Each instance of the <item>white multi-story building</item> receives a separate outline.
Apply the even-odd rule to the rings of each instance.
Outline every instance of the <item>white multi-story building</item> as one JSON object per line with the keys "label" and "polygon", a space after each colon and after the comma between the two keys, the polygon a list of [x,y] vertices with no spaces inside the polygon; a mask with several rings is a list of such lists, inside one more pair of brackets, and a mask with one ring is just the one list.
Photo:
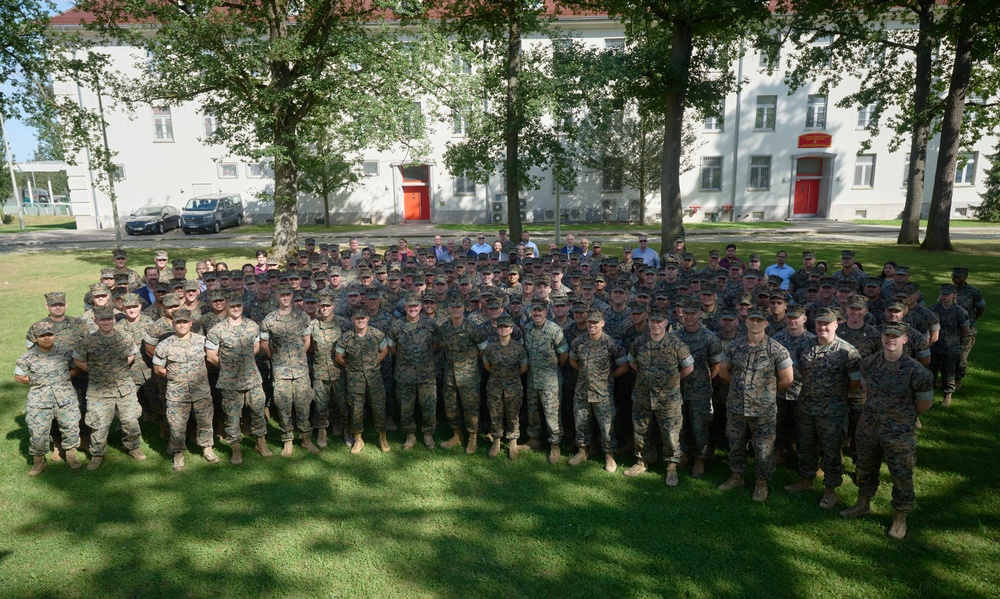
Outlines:
{"label": "white multi-story building", "polygon": [[[890,153],[888,132],[872,140],[870,148],[859,154],[870,118],[870,107],[838,108],[836,103],[856,81],[847,76],[825,96],[815,84],[789,94],[781,63],[768,70],[765,57],[750,48],[731,68],[748,83],[726,97],[722,119],[709,118],[693,124],[698,140],[687,150],[693,167],[681,176],[686,222],[810,219],[894,219],[901,215],[906,195],[907,144]],[[143,205],[168,204],[180,207],[191,197],[211,193],[239,193],[245,202],[248,222],[266,222],[272,214],[271,204],[255,199],[274,186],[267,163],[252,163],[230,156],[225,148],[201,143],[214,127],[214,118],[202,114],[194,103],[175,107],[148,106],[131,115],[104,103],[110,148],[118,152],[121,180],[115,185],[122,217]],[[482,185],[450,173],[441,158],[447,143],[464,137],[462,122],[447,122],[427,132],[433,151],[427,162],[411,163],[405,148],[363,155],[364,176],[360,184],[331,201],[331,221],[338,223],[398,223],[424,221],[439,223],[502,223],[506,218],[504,184],[499,176]],[[558,207],[563,222],[629,221],[638,219],[638,194],[633,189],[616,187],[613,177],[581,170],[575,190],[557,190],[552,174],[544,173],[541,188],[522,192],[521,206],[524,223],[553,221]],[[70,198],[79,228],[111,227],[111,201],[94,185],[86,154],[69,168]],[[952,217],[972,216],[969,207],[979,203],[986,158],[997,138],[987,136],[969,151],[956,176]],[[574,39],[600,48],[624,43],[624,29],[617,21],[601,16],[567,15],[556,23]],[[300,223],[323,222],[323,200],[306,196],[299,200]],[[123,72],[135,71],[135,52],[128,47],[100,47]],[[937,155],[936,137],[929,145],[924,205],[928,207]],[[89,108],[98,103],[92,90],[61,86],[56,92],[70,95]],[[52,19],[54,27],[73,28],[80,22],[81,13],[72,10]],[[659,196],[648,197],[647,220],[659,221]],[[526,39],[527,44],[548,44],[549,39]]]}

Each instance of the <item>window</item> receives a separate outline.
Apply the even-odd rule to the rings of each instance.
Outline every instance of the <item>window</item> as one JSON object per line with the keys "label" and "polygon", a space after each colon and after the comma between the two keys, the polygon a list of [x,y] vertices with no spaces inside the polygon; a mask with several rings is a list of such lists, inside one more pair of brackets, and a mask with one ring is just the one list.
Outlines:
{"label": "window", "polygon": [[832,53],[828,50],[834,40],[832,35],[817,35],[810,41],[813,47],[826,54],[826,59],[825,63],[827,67],[832,66]]}
{"label": "window", "polygon": [[154,141],[161,142],[170,142],[174,141],[171,111],[169,107],[153,107],[154,137]]}
{"label": "window", "polygon": [[873,188],[874,184],[875,154],[863,154],[856,157],[854,181],[853,187]]}
{"label": "window", "polygon": [[112,180],[116,182],[125,180],[126,178],[125,168],[123,164],[114,164],[113,169],[111,173]]}
{"label": "window", "polygon": [[420,102],[411,102],[409,112],[404,116],[403,131],[405,136],[409,138],[417,138],[422,136],[424,128],[424,121]]}
{"label": "window", "polygon": [[855,210],[855,219],[867,219],[867,210],[862,209],[860,210]]}
{"label": "window", "polygon": [[363,174],[366,176],[379,176],[379,162],[376,160],[365,160],[363,163]]}
{"label": "window", "polygon": [[247,164],[247,178],[263,178],[265,173],[265,165],[261,161],[256,163],[251,163]]}
{"label": "window", "polygon": [[604,167],[602,173],[602,192],[621,192],[622,188],[623,170],[624,170],[622,161],[617,158],[605,157],[603,161]]}
{"label": "window", "polygon": [[704,122],[704,132],[721,133],[724,129],[724,122],[725,104],[724,102],[716,108],[714,113],[706,115]]}
{"label": "window", "polygon": [[757,103],[755,123],[755,129],[763,131],[773,131],[775,128],[777,95],[762,95],[757,97]]}
{"label": "window", "polygon": [[471,63],[462,56],[455,56],[453,60],[454,72],[467,75],[471,74]]}
{"label": "window", "polygon": [[955,180],[955,185],[974,185],[975,179],[976,153],[960,153],[957,158],[957,166]]}
{"label": "window", "polygon": [[474,181],[464,176],[456,176],[454,179],[454,191],[455,195],[474,195],[476,192],[476,186]]}
{"label": "window", "polygon": [[719,191],[722,187],[721,183],[722,179],[722,156],[701,157],[700,174],[700,189],[703,191]]}
{"label": "window", "polygon": [[773,39],[762,40],[758,46],[757,50],[759,58],[759,62],[758,67],[762,70],[768,71],[775,70],[780,68],[780,40],[771,38]]}
{"label": "window", "polygon": [[762,211],[754,211],[753,213],[752,211],[751,219],[754,221],[763,221],[765,217],[765,213]]}
{"label": "window", "polygon": [[461,114],[457,111],[452,111],[452,132],[454,135],[463,136],[467,134],[467,126]]}
{"label": "window", "polygon": [[806,129],[825,129],[826,125],[827,96],[820,94],[812,94],[808,96],[807,102]]}
{"label": "window", "polygon": [[213,135],[217,130],[217,120],[215,116],[210,114],[204,114],[203,119],[204,136],[209,137]]}
{"label": "window", "polygon": [[606,49],[623,49],[625,44],[624,38],[605,38],[604,45]]}
{"label": "window", "polygon": [[874,119],[875,104],[871,104],[862,107],[858,110],[857,125],[857,129],[861,130],[866,129],[877,124],[878,123]]}
{"label": "window", "polygon": [[902,183],[901,187],[905,189],[908,185],[910,165],[910,153],[906,153],[905,156],[903,172]]}
{"label": "window", "polygon": [[954,213],[958,216],[964,217],[968,216],[968,207],[964,207],[960,208],[956,208]]}
{"label": "window", "polygon": [[233,179],[238,178],[238,165],[235,163],[218,163],[218,177],[221,179]]}
{"label": "window", "polygon": [[750,168],[748,190],[769,190],[771,179],[771,168],[772,156],[750,156]]}

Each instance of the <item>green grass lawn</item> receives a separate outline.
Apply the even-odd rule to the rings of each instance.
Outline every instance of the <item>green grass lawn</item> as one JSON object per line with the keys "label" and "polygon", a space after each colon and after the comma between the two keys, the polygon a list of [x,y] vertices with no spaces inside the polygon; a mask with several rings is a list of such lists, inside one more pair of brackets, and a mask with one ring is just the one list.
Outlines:
{"label": "green grass lawn", "polygon": [[[298,234],[307,236],[314,234],[318,235],[349,232],[361,232],[376,231],[384,227],[384,225],[332,225],[328,228],[323,225],[309,224],[300,223],[298,226]],[[274,232],[274,227],[271,223],[267,225],[244,225],[234,231],[241,233],[254,234],[266,233],[270,234]]]}
{"label": "green grass lawn", "polygon": [[[1000,223],[987,222],[971,219],[950,219],[950,227],[955,228],[1000,227]],[[896,220],[880,220],[861,219],[849,221],[854,223],[872,225],[901,226],[902,221],[898,219]],[[919,226],[924,229],[927,225],[927,220],[921,220]]]}
{"label": "green grass lawn", "polygon": [[[150,459],[138,464],[121,452],[120,436],[112,434],[110,456],[98,472],[73,471],[54,463],[39,478],[29,480],[23,385],[13,384],[11,372],[28,325],[45,314],[42,294],[59,289],[69,292],[70,314],[80,314],[83,292],[101,266],[110,264],[110,252],[47,253],[42,272],[32,255],[5,255],[1,278],[0,360],[8,371],[0,385],[0,583],[9,597],[325,597],[329,596],[440,597],[995,597],[1000,580],[1000,445],[995,441],[1000,415],[1000,371],[994,358],[999,350],[1000,242],[956,242],[959,252],[938,254],[890,245],[855,246],[860,261],[872,265],[890,259],[909,265],[930,299],[954,264],[967,264],[989,303],[967,380],[948,411],[938,405],[922,418],[916,477],[917,504],[906,541],[896,543],[883,535],[891,519],[887,470],[871,516],[848,522],[818,507],[819,492],[791,495],[780,488],[797,477],[789,465],[779,466],[767,504],[752,503],[749,489],[723,494],[715,489],[730,474],[722,456],[711,462],[702,481],[682,473],[680,487],[664,488],[662,463],[637,480],[605,473],[596,459],[578,468],[548,465],[542,453],[523,455],[517,462],[487,459],[484,448],[468,457],[461,449],[401,452],[399,433],[389,435],[394,451],[384,456],[370,443],[358,457],[336,442],[315,457],[297,447],[294,458],[262,460],[244,443],[245,465],[230,466],[228,449],[219,451],[225,463],[212,466],[190,453],[186,472],[174,474],[156,430],[146,424],[143,445]],[[182,255],[192,261],[210,256],[236,264],[252,261],[252,251],[192,249]],[[812,243],[783,245],[791,255],[808,247],[829,261],[844,246]],[[838,492],[838,511],[854,502],[857,489],[848,481]],[[740,251],[774,255],[777,245],[740,243]],[[151,260],[152,252],[135,250],[128,257],[137,271]],[[726,240],[689,244],[700,257]],[[276,449],[279,441],[272,425],[269,442]]]}
{"label": "green grass lawn", "polygon": [[[23,216],[25,226],[23,231],[41,231],[61,229],[67,229],[76,230],[76,224],[75,218],[70,216]],[[12,224],[0,224],[0,233],[16,233],[21,232],[21,228],[17,218],[16,213],[8,212],[5,215],[13,217]]]}
{"label": "green grass lawn", "polygon": [[[559,229],[563,232],[582,232],[597,231],[604,232],[609,231],[625,233],[633,233],[648,232],[655,235],[660,231],[659,224],[651,224],[643,226],[637,224],[617,223],[587,223],[583,224],[561,224]],[[791,223],[781,221],[777,222],[699,223],[684,223],[685,230],[720,230],[731,229],[735,230],[756,229],[778,229],[792,226]],[[506,228],[506,225],[488,224],[439,224],[434,227],[445,230],[464,232],[481,232],[494,233],[501,228]],[[523,223],[523,229],[530,231],[532,235],[539,236],[551,235],[554,231],[554,223]]]}

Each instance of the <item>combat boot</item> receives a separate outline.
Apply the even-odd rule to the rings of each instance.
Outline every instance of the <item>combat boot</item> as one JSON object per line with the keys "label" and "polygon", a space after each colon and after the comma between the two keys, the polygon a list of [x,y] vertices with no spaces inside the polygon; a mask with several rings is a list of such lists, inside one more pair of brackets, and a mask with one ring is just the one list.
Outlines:
{"label": "combat boot", "polygon": [[488,452],[488,457],[492,458],[496,458],[499,452],[501,442],[499,438],[495,438],[492,443],[490,450]]}
{"label": "combat boot", "polygon": [[561,451],[559,446],[556,442],[551,445],[548,461],[551,464],[556,464],[560,461],[561,457]]}
{"label": "combat boot", "polygon": [[355,435],[354,439],[354,443],[351,448],[350,453],[355,454],[360,453],[363,448],[365,444],[360,433]]}
{"label": "combat boot", "polygon": [[325,428],[317,430],[317,438],[316,445],[320,448],[324,448],[328,446],[327,429]]}
{"label": "combat boot", "polygon": [[704,471],[705,467],[704,460],[700,458],[696,458],[693,463],[692,470],[692,477],[697,479],[698,478],[702,478],[704,475]]}
{"label": "combat boot", "polygon": [[52,452],[52,461],[55,462],[59,462],[63,460],[59,447],[53,447]]}
{"label": "combat boot", "polygon": [[950,407],[952,403],[952,393],[945,393],[944,396],[943,403],[942,401],[942,406],[946,408]]}
{"label": "combat boot", "polygon": [[[379,444],[380,450],[384,453],[390,452],[390,448],[389,443],[386,436],[386,432],[379,432]],[[360,438],[360,435],[357,436]]]}
{"label": "combat boot", "polygon": [[308,452],[312,454],[317,454],[321,452],[313,443],[310,436],[307,435],[301,438],[302,445]]}
{"label": "combat boot", "polygon": [[905,537],[907,530],[907,525],[906,521],[908,512],[896,510],[893,517],[893,521],[887,532],[887,536],[896,539],[902,539]]}
{"label": "combat boot", "polygon": [[604,468],[607,472],[612,473],[616,472],[617,468],[617,464],[614,458],[614,452],[605,452],[605,466]]}
{"label": "combat boot", "polygon": [[441,447],[445,449],[450,449],[454,447],[462,445],[462,441],[461,432],[457,429],[453,429],[453,436],[449,439],[441,443]]}
{"label": "combat boot", "polygon": [[[148,457],[138,448],[129,451],[129,454],[134,460],[139,461],[143,461]],[[68,460],[68,454],[67,456],[67,462]]]}
{"label": "combat boot", "polygon": [[292,456],[294,450],[292,441],[288,440],[283,442],[283,447],[280,453],[281,457],[288,458]]}
{"label": "combat boot", "polygon": [[801,478],[797,482],[785,486],[784,489],[789,492],[796,493],[800,493],[814,488],[814,483],[813,479]]}
{"label": "combat boot", "polygon": [[203,456],[206,461],[210,464],[218,464],[221,460],[214,451],[213,447],[205,447],[203,450]]}
{"label": "combat boot", "polygon": [[717,488],[721,491],[728,491],[745,486],[745,482],[742,473],[733,472],[730,478]]}
{"label": "combat boot", "polygon": [[231,446],[232,453],[231,454],[231,464],[236,465],[240,465],[243,463],[242,452],[241,447],[239,443],[233,443]]}
{"label": "combat boot", "polygon": [[519,454],[517,440],[515,439],[509,442],[508,454],[510,460],[516,460]]}
{"label": "combat boot", "polygon": [[103,461],[103,456],[92,456],[90,461],[87,466],[87,470],[93,471],[98,469],[101,465]]}
{"label": "combat boot", "polygon": [[183,471],[185,468],[184,457],[183,453],[175,453],[173,459],[173,471]]}
{"label": "combat boot", "polygon": [[540,440],[536,437],[529,437],[528,441],[525,445],[533,451],[537,451],[541,449],[542,445]]}
{"label": "combat boot", "polygon": [[667,470],[665,478],[665,485],[669,487],[674,487],[678,485],[678,481],[677,464],[670,462],[667,466]]}
{"label": "combat boot", "polygon": [[414,433],[409,433],[406,438],[403,445],[403,449],[407,451],[412,450],[416,443],[416,438]]}
{"label": "combat boot", "polygon": [[633,466],[624,471],[624,475],[628,477],[635,477],[647,472],[648,468],[645,460],[640,458],[636,462]]}
{"label": "combat boot", "polygon": [[46,461],[44,456],[35,456],[33,462],[32,466],[28,473],[28,477],[33,477],[38,476],[41,472],[45,470],[47,466]]}
{"label": "combat boot", "polygon": [[768,481],[759,477],[756,481],[755,488],[752,495],[752,500],[758,502],[766,502],[768,495]]}
{"label": "combat boot", "polygon": [[436,448],[436,444],[434,440],[433,435],[429,434],[423,434],[423,441],[428,450],[432,450]]}
{"label": "combat boot", "polygon": [[256,439],[255,451],[265,458],[273,457],[273,454],[267,445],[264,437],[260,437]]}
{"label": "combat boot", "polygon": [[476,453],[478,442],[478,435],[474,433],[470,433],[468,443],[466,447],[465,451],[467,455],[472,455]]}
{"label": "combat boot", "polygon": [[65,460],[68,466],[72,469],[77,469],[81,468],[81,464],[78,459],[78,454],[77,449],[73,448],[65,451]]}
{"label": "combat boot", "polygon": [[585,446],[579,446],[577,453],[573,457],[569,459],[568,464],[571,466],[577,466],[581,464],[587,460],[588,456],[587,447]]}
{"label": "combat boot", "polygon": [[840,512],[841,518],[849,519],[871,514],[870,503],[870,497],[859,493],[857,501],[854,505]]}
{"label": "combat boot", "polygon": [[825,487],[822,499],[819,503],[819,507],[823,509],[831,509],[835,507],[837,499],[835,487]]}
{"label": "combat boot", "polygon": [[392,432],[397,430],[397,426],[395,422],[391,417],[387,415],[386,418],[386,425],[387,431]]}

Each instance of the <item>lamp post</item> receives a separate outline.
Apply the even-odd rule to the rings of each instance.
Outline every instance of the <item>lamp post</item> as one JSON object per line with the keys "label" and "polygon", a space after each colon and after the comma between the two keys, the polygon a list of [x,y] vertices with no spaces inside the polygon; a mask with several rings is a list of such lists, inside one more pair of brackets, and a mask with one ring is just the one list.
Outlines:
{"label": "lamp post", "polygon": [[0,113],[0,135],[2,135],[4,142],[6,159],[11,180],[13,197],[16,205],[20,229],[22,232],[25,228],[22,210],[22,202],[18,192],[18,188],[14,171],[12,155],[9,148],[9,144],[5,128],[5,120],[1,111]]}

